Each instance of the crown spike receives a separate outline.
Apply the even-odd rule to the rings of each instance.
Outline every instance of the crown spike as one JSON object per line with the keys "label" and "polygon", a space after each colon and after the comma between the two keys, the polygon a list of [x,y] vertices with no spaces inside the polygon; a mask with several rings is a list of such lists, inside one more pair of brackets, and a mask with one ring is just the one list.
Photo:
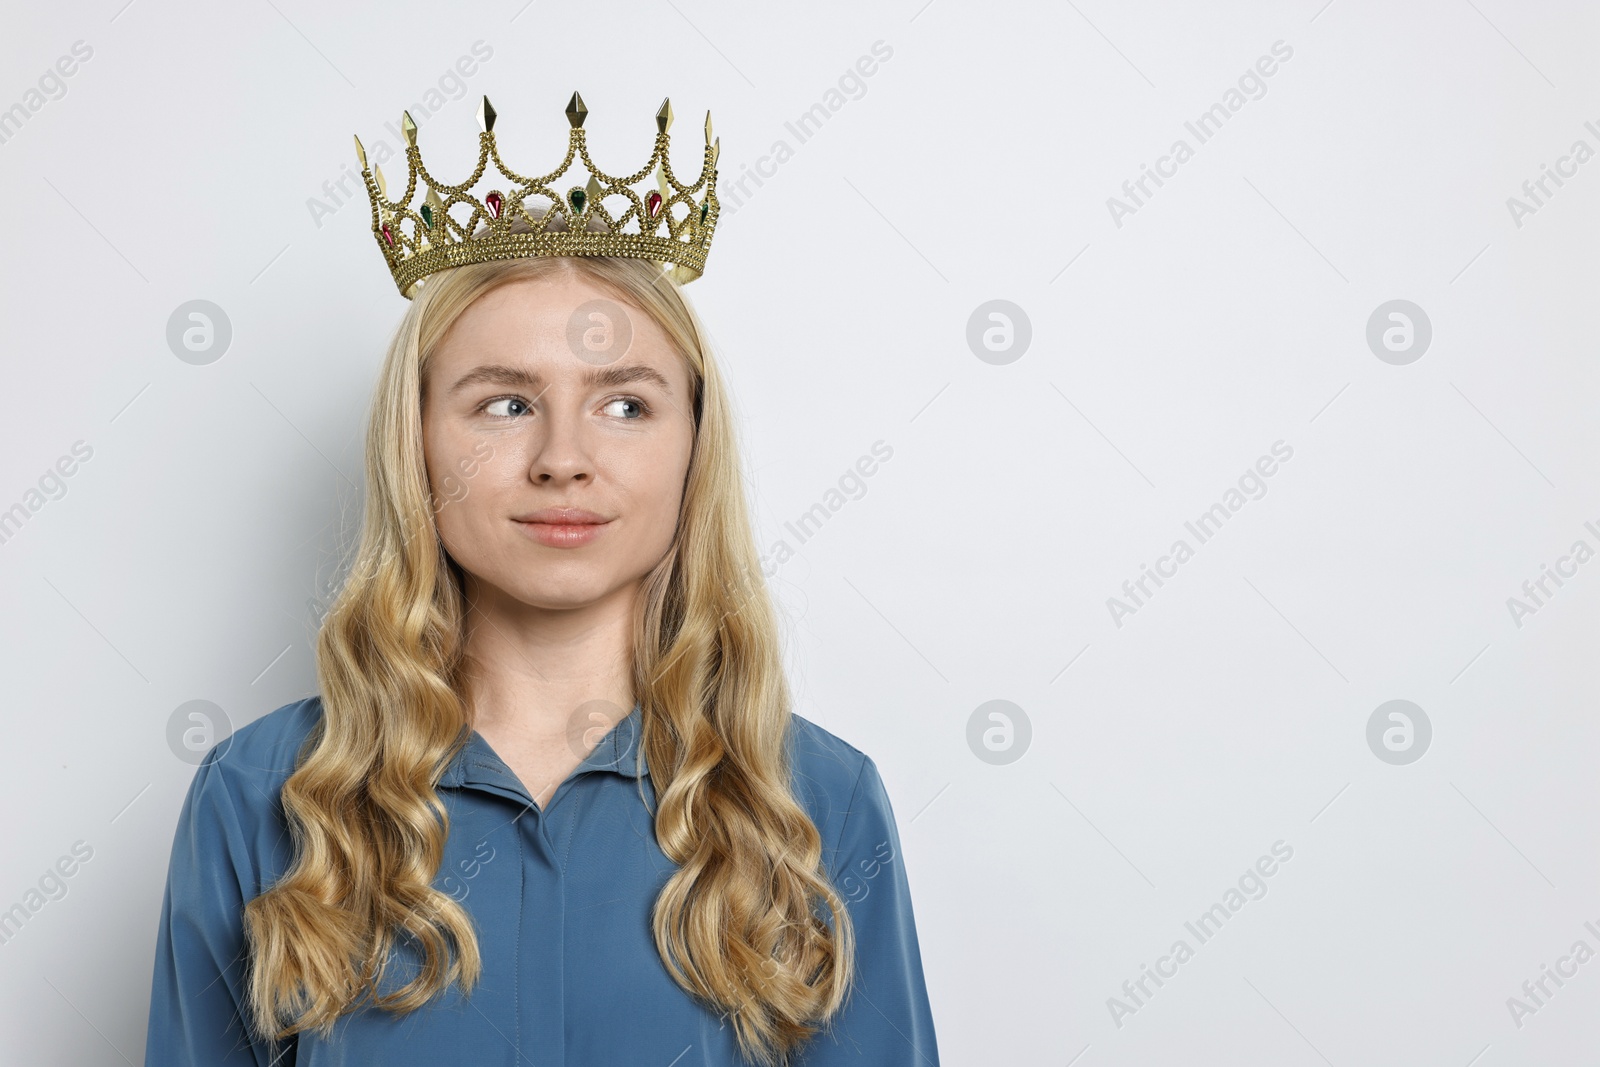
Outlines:
{"label": "crown spike", "polygon": [[595,176],[591,174],[586,185],[586,191],[591,202],[598,204],[603,195],[603,189]]}
{"label": "crown spike", "polygon": [[670,103],[670,98],[665,98],[656,115],[656,125],[659,133],[665,133],[669,130],[674,118]]}
{"label": "crown spike", "polygon": [[711,165],[714,169],[720,153],[720,137],[718,137],[712,146]]}
{"label": "crown spike", "polygon": [[366,153],[358,135],[353,135],[355,143],[357,154],[363,170],[368,169],[368,163]]}
{"label": "crown spike", "polygon": [[588,112],[578,92],[574,91],[566,110],[566,114],[572,128],[581,128]]}
{"label": "crown spike", "polygon": [[481,130],[486,133],[493,131],[497,114],[488,97],[484,95],[480,104],[477,115]]}
{"label": "crown spike", "polygon": [[408,110],[403,112],[401,128],[406,141],[409,146],[416,146],[417,142],[417,127]]}
{"label": "crown spike", "polygon": [[706,114],[705,131],[706,144],[711,146],[713,139],[713,130],[711,113],[709,109]]}
{"label": "crown spike", "polygon": [[384,199],[388,199],[386,184],[380,165],[375,165],[373,169],[375,180],[380,194]]}

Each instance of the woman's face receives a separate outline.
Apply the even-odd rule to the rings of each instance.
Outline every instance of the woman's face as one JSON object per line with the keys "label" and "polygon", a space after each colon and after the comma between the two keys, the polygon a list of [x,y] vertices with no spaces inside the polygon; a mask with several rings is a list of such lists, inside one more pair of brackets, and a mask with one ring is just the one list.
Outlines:
{"label": "woman's face", "polygon": [[[437,527],[446,550],[468,575],[475,599],[500,594],[526,605],[549,609],[577,608],[635,587],[671,547],[694,439],[689,371],[654,320],[577,275],[508,282],[477,300],[456,321],[436,349],[425,376],[422,426],[426,466],[435,501]],[[562,522],[556,508],[587,512]]]}

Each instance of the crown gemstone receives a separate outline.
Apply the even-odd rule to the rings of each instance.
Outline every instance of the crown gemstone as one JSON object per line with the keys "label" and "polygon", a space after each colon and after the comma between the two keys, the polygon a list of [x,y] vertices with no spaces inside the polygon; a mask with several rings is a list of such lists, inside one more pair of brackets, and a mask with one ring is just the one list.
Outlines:
{"label": "crown gemstone", "polygon": [[646,204],[649,215],[653,218],[658,217],[660,213],[662,204],[662,198],[660,194],[654,191],[650,191],[646,197]]}
{"label": "crown gemstone", "polygon": [[709,202],[703,202],[700,206],[700,220],[703,224],[707,216],[709,206]]}
{"label": "crown gemstone", "polygon": [[419,212],[425,224],[429,229],[433,229],[433,211],[429,204],[424,203],[420,208]]}
{"label": "crown gemstone", "polygon": [[568,191],[568,200],[575,212],[582,213],[587,201],[587,196],[584,190],[578,187],[574,187]]}
{"label": "crown gemstone", "polygon": [[393,247],[395,242],[393,232],[389,223],[385,222],[381,227],[382,235],[389,246]]}
{"label": "crown gemstone", "polygon": [[485,204],[491,218],[497,219],[500,217],[503,206],[503,198],[501,193],[497,190],[490,192],[485,199]]}
{"label": "crown gemstone", "polygon": [[424,216],[430,229],[440,228],[442,239],[448,241],[449,237],[448,229],[442,226],[443,221],[442,217],[445,213],[444,206],[435,189],[430,187],[424,204],[425,212]]}

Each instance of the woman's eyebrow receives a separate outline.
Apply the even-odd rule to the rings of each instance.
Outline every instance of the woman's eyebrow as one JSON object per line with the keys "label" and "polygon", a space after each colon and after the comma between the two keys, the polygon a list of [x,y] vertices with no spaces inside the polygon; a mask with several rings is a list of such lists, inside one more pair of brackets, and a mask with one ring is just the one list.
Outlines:
{"label": "woman's eyebrow", "polygon": [[[541,391],[545,384],[542,375],[522,368],[497,364],[490,364],[474,368],[456,381],[448,392],[453,395],[470,386],[484,383],[524,388],[533,392]],[[639,382],[648,382],[656,385],[670,396],[671,388],[664,376],[654,369],[643,364],[609,366],[589,371],[584,382],[591,387],[612,387]]]}

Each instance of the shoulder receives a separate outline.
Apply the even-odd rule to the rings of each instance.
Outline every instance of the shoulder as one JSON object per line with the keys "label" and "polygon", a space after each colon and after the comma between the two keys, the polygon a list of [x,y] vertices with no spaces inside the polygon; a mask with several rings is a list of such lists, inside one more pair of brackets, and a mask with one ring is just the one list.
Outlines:
{"label": "shoulder", "polygon": [[290,858],[291,839],[281,804],[281,787],[295,769],[301,747],[322,716],[320,697],[310,697],[282,706],[237,729],[206,752],[193,776],[179,824],[179,842],[187,839],[198,858],[225,855],[231,859],[242,889],[258,891],[276,878]]}
{"label": "shoulder", "polygon": [[823,727],[797,713],[792,713],[790,731],[794,771],[797,778],[804,778],[834,794],[842,787],[848,792],[858,779],[868,758],[862,751]]}
{"label": "shoulder", "polygon": [[846,835],[880,833],[893,825],[893,815],[879,771],[870,756],[835,734],[797,713],[792,714],[791,734],[793,781],[797,799],[804,805],[821,834],[825,850],[836,851]]}
{"label": "shoulder", "polygon": [[246,787],[255,786],[275,793],[294,771],[302,745],[322,718],[321,697],[313,696],[281,706],[243,726],[215,745],[202,761],[201,770],[211,769],[232,785]]}

